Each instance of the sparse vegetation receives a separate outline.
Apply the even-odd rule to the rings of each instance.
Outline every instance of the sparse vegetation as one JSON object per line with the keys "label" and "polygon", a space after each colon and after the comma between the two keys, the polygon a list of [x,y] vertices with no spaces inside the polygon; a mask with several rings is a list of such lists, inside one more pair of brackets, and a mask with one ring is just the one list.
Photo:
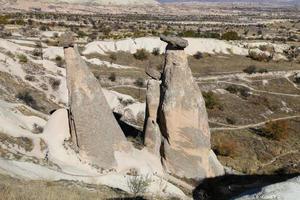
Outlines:
{"label": "sparse vegetation", "polygon": [[238,148],[238,146],[235,140],[230,139],[226,139],[226,140],[219,141],[214,145],[213,150],[216,154],[216,155],[230,157],[234,157],[236,155]]}
{"label": "sparse vegetation", "polygon": [[49,80],[49,82],[53,90],[58,90],[61,83],[62,82],[58,79],[57,79],[50,77]]}
{"label": "sparse vegetation", "polygon": [[231,31],[224,33],[221,37],[221,39],[226,40],[239,40],[240,38],[237,32],[233,31]]}
{"label": "sparse vegetation", "polygon": [[34,123],[33,126],[32,132],[35,134],[41,134],[43,131],[44,130],[43,127],[39,126],[38,124]]}
{"label": "sparse vegetation", "polygon": [[140,87],[144,87],[144,79],[142,78],[137,78],[134,83],[136,86]]}
{"label": "sparse vegetation", "polygon": [[257,72],[257,67],[253,65],[250,65],[250,66],[246,68],[243,70],[244,72],[249,74],[253,74]]}
{"label": "sparse vegetation", "polygon": [[156,56],[160,55],[160,49],[158,48],[154,48],[152,52],[152,54]]}
{"label": "sparse vegetation", "polygon": [[55,58],[55,63],[56,61],[57,66],[62,68],[64,65],[64,61],[62,57],[57,55]]}
{"label": "sparse vegetation", "polygon": [[217,108],[221,109],[222,107],[218,98],[212,91],[208,91],[210,92],[203,92],[203,96],[205,101],[206,108],[210,109],[214,109]]}
{"label": "sparse vegetation", "polygon": [[245,98],[249,97],[250,95],[250,90],[249,88],[237,85],[231,85],[227,87],[226,86],[226,90],[231,93],[234,94],[240,95]]}
{"label": "sparse vegetation", "polygon": [[25,90],[26,91],[22,91],[18,93],[17,92],[16,98],[17,98],[23,101],[24,103],[33,108],[36,109],[38,108],[37,103],[36,101],[30,93],[29,91]]}
{"label": "sparse vegetation", "polygon": [[144,176],[145,175],[133,175],[132,177],[128,178],[127,183],[128,186],[130,190],[133,194],[135,196],[139,195],[143,195],[147,190],[150,185],[152,180],[151,179],[148,175]]}
{"label": "sparse vegetation", "polygon": [[202,53],[198,51],[198,52],[193,55],[194,58],[198,60],[202,58],[203,58],[203,54]]}
{"label": "sparse vegetation", "polygon": [[149,55],[148,56],[149,53],[144,49],[139,49],[135,52],[137,53],[134,53],[134,58],[138,60],[144,60],[148,59]]}
{"label": "sparse vegetation", "polygon": [[28,59],[26,55],[22,54],[18,54],[17,57],[18,58],[20,63],[27,63],[28,61]]}
{"label": "sparse vegetation", "polygon": [[108,79],[113,82],[117,81],[116,80],[116,74],[113,72],[112,72],[109,77]]}
{"label": "sparse vegetation", "polygon": [[262,136],[275,140],[283,140],[287,138],[288,134],[288,129],[289,127],[287,121],[281,120],[283,121],[271,121],[267,123],[266,123],[265,127],[262,128],[261,133]]}

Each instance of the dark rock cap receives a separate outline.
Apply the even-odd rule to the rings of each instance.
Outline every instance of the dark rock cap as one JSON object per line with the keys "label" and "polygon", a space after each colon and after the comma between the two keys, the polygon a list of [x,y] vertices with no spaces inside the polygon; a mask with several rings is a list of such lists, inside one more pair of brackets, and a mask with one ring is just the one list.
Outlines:
{"label": "dark rock cap", "polygon": [[175,36],[172,36],[160,35],[160,39],[165,42],[168,43],[167,49],[180,50],[182,50],[188,46],[188,41],[179,37]]}

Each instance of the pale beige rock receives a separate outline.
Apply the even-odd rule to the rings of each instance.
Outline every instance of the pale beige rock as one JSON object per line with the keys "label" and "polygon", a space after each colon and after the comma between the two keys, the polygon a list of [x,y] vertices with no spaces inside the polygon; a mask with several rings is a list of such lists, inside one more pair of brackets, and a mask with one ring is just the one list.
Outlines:
{"label": "pale beige rock", "polygon": [[91,73],[86,64],[82,59],[76,47],[68,47],[64,49],[65,53],[65,58],[67,66],[67,84],[69,92],[69,103],[71,115],[70,114],[72,140],[77,146],[80,154],[93,164],[105,169],[110,169],[116,165],[116,161],[114,155],[114,151],[127,151],[131,149],[131,145],[127,141],[112,112],[106,100],[99,83],[92,73]]}
{"label": "pale beige rock", "polygon": [[164,158],[163,163],[169,173],[170,173],[183,178],[188,178],[199,179],[219,175],[223,173],[220,163],[211,158],[210,129],[209,131],[207,112],[206,113],[205,103],[200,90],[197,84],[194,80],[190,69],[188,66],[187,56],[183,50],[174,50],[170,49],[166,51],[166,60],[162,78],[162,90],[159,113],[159,121],[160,129],[164,138],[163,150]]}
{"label": "pale beige rock", "polygon": [[151,79],[148,82],[147,86],[146,105],[146,112],[145,129],[144,133],[145,133],[144,143],[148,150],[156,155],[160,156],[161,136],[162,138],[161,134],[160,129],[157,123],[157,112],[160,100],[160,81],[159,81]]}

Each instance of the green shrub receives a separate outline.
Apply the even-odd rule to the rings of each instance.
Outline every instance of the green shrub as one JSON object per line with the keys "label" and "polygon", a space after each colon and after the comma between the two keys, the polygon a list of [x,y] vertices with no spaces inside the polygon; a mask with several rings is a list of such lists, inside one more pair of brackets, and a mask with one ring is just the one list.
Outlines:
{"label": "green shrub", "polygon": [[211,109],[217,108],[221,108],[221,107],[218,97],[216,97],[214,93],[211,91],[207,92],[203,92],[203,96],[205,101],[206,108]]}
{"label": "green shrub", "polygon": [[203,58],[203,54],[202,53],[198,51],[199,52],[196,52],[193,56],[194,58],[198,60],[202,58]]}
{"label": "green shrub", "polygon": [[62,57],[57,55],[55,58],[55,61],[58,67],[63,67],[64,65],[64,61]]}
{"label": "green shrub", "polygon": [[257,72],[257,67],[253,65],[250,65],[250,66],[244,69],[243,72],[250,74],[253,74]]}
{"label": "green shrub", "polygon": [[4,24],[2,25],[8,24],[9,17],[4,15],[1,15],[0,18],[0,24]]}
{"label": "green shrub", "polygon": [[116,80],[116,75],[113,71],[108,78],[110,81],[115,82]]}
{"label": "green shrub", "polygon": [[242,96],[243,97],[249,97],[250,95],[250,89],[246,87],[235,85],[231,85],[226,88],[224,89],[233,94],[238,94]]}
{"label": "green shrub", "polygon": [[61,83],[62,82],[58,79],[52,78],[53,77],[49,78],[49,82],[53,90],[58,90]]}
{"label": "green shrub", "polygon": [[37,103],[36,101],[30,93],[29,91],[22,91],[20,92],[16,95],[16,99],[17,98],[21,100],[27,105],[35,109],[37,109],[38,108]]}
{"label": "green shrub", "polygon": [[144,85],[144,79],[142,78],[137,78],[134,83],[135,85],[139,87],[143,87]]}
{"label": "green shrub", "polygon": [[226,40],[239,40],[240,38],[237,32],[233,31],[229,31],[229,32],[224,33],[221,38],[221,39]]}
{"label": "green shrub", "polygon": [[160,49],[158,48],[154,48],[152,52],[152,54],[156,56],[160,55]]}
{"label": "green shrub", "polygon": [[77,32],[79,38],[83,38],[87,36],[87,35],[83,30],[82,32],[81,30]]}
{"label": "green shrub", "polygon": [[112,61],[116,61],[117,59],[117,57],[115,53],[111,53],[109,56],[109,57],[111,60]]}
{"label": "green shrub", "polygon": [[147,192],[147,190],[150,185],[152,181],[150,177],[149,176],[135,175],[130,178],[128,178],[127,183],[128,186],[130,190],[133,194],[134,196],[141,195],[142,195]]}
{"label": "green shrub", "polygon": [[134,54],[134,58],[138,60],[144,60],[148,59],[148,52],[144,49],[138,49],[136,53]]}
{"label": "green shrub", "polygon": [[22,54],[18,54],[17,56],[18,58],[20,63],[27,63],[28,61],[28,59],[26,55]]}

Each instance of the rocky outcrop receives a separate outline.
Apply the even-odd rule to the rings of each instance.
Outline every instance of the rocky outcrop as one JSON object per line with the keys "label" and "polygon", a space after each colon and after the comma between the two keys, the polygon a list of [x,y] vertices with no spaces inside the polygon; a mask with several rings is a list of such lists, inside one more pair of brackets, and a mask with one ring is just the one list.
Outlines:
{"label": "rocky outcrop", "polygon": [[159,82],[155,80],[148,81],[147,100],[147,116],[145,128],[145,145],[152,150],[154,145],[157,151],[157,144],[159,141],[156,129],[158,123],[162,138],[160,148],[160,152],[163,164],[168,173],[184,178],[188,178],[199,179],[219,175],[224,173],[223,168],[211,150],[210,137],[210,132],[208,124],[208,119],[204,100],[197,84],[194,80],[188,64],[187,56],[183,50],[187,45],[187,41],[179,38],[171,37],[162,37],[161,39],[168,43],[166,51],[166,60],[162,75],[162,81],[158,92]]}
{"label": "rocky outcrop", "polygon": [[116,165],[115,154],[116,151],[128,151],[131,147],[127,141],[112,112],[106,100],[99,83],[92,73],[89,71],[88,67],[81,57],[76,47],[75,47],[69,42],[62,42],[64,45],[65,58],[67,66],[67,84],[69,92],[69,99],[70,113],[69,117],[70,121],[71,134],[73,143],[77,146],[79,153],[93,164],[105,169],[109,169]]}

